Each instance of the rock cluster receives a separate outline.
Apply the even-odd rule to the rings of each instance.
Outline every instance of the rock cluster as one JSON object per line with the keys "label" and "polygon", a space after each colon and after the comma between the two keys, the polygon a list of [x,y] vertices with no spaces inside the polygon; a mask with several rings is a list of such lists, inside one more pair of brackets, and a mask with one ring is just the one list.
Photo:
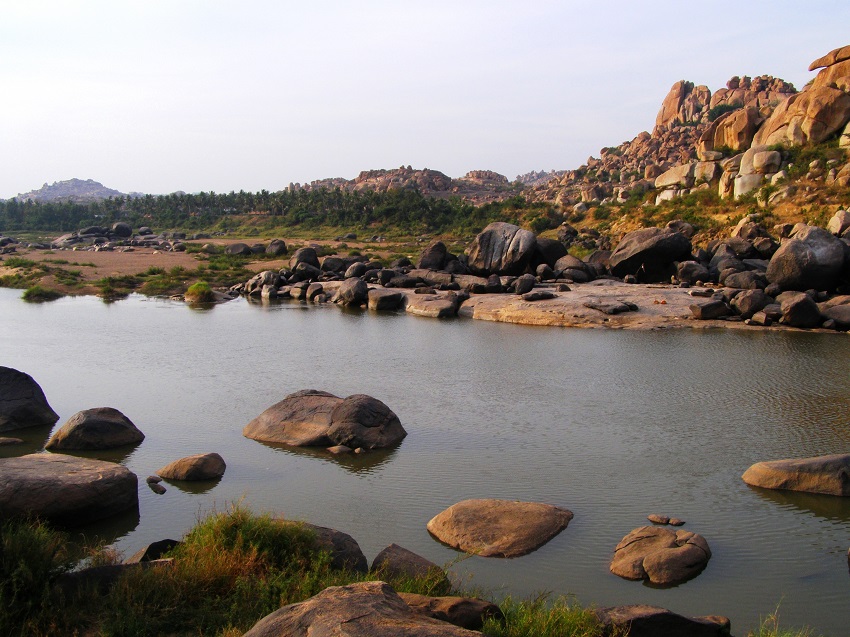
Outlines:
{"label": "rock cluster", "polygon": [[519,194],[521,185],[511,185],[505,176],[490,170],[479,170],[471,171],[461,178],[453,179],[441,172],[429,169],[415,169],[410,166],[402,166],[397,169],[383,169],[363,171],[353,180],[334,178],[317,180],[305,185],[294,183],[289,185],[288,190],[314,190],[324,188],[332,190],[338,188],[347,192],[358,192],[362,191],[385,192],[389,190],[415,190],[428,197],[445,198],[457,196],[476,205],[503,200]]}
{"label": "rock cluster", "polygon": [[143,226],[134,231],[128,223],[122,222],[116,222],[111,227],[89,226],[74,232],[63,235],[52,241],[49,248],[56,250],[63,250],[67,249],[97,251],[130,251],[136,247],[155,248],[162,251],[182,252],[186,250],[185,240],[197,240],[211,237],[211,235],[202,234],[188,235],[183,232],[164,232],[157,235],[149,227]]}

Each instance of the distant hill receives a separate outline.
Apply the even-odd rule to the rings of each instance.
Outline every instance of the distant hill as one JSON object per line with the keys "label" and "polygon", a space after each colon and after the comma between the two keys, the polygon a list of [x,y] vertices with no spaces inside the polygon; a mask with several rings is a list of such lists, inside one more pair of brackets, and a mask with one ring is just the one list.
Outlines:
{"label": "distant hill", "polygon": [[69,180],[55,182],[51,184],[46,183],[39,189],[24,193],[18,194],[15,198],[21,201],[31,200],[40,202],[61,201],[68,201],[84,203],[115,197],[123,197],[128,196],[133,197],[144,196],[139,193],[132,193],[126,194],[116,190],[106,187],[99,182],[90,179],[82,180],[74,178]]}

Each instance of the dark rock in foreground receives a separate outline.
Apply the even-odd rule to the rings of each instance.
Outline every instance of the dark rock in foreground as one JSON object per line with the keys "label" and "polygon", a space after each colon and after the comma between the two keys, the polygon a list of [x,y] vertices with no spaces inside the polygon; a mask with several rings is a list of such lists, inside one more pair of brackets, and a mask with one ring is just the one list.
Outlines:
{"label": "dark rock in foreground", "polygon": [[760,462],[753,465],[743,474],[742,479],[749,485],[770,489],[789,490],[840,496],[850,496],[850,454],[834,454],[822,456],[798,459],[788,459]]}
{"label": "dark rock in foreground", "polygon": [[731,628],[731,623],[728,618],[720,616],[684,617],[663,608],[646,605],[627,605],[614,607],[600,608],[594,611],[598,619],[603,626],[605,635],[620,634],[625,630],[629,637],[729,637]]}
{"label": "dark rock in foreground", "polygon": [[59,418],[49,405],[43,391],[35,380],[27,374],[11,368],[0,366],[0,432],[35,426],[53,425]]}
{"label": "dark rock in foreground", "polygon": [[45,447],[49,449],[68,450],[102,450],[141,443],[145,436],[125,415],[116,409],[108,407],[101,407],[84,410],[75,414],[53,434]]}
{"label": "dark rock in foreground", "polygon": [[306,637],[310,636],[335,637],[396,637],[403,635],[410,637],[481,637],[480,633],[464,629],[414,612],[389,585],[383,582],[367,582],[329,588],[303,602],[283,607],[262,619],[246,633],[244,637]]}
{"label": "dark rock in foreground", "polygon": [[568,509],[542,503],[513,501],[493,499],[472,499],[460,502],[448,508],[430,520],[427,525],[428,531],[445,544],[469,553],[487,557],[516,557],[532,552],[550,540],[566,528],[573,515]]}
{"label": "dark rock in foreground", "polygon": [[476,598],[450,596],[444,597],[435,597],[409,593],[398,593],[413,611],[422,615],[471,630],[480,630],[485,620],[489,618],[504,619],[504,615],[497,605],[491,602]]}
{"label": "dark rock in foreground", "polygon": [[109,462],[58,454],[40,453],[14,458],[0,459],[0,517],[32,514],[65,524],[77,525],[108,517],[126,510],[138,507],[137,477],[124,466]]}

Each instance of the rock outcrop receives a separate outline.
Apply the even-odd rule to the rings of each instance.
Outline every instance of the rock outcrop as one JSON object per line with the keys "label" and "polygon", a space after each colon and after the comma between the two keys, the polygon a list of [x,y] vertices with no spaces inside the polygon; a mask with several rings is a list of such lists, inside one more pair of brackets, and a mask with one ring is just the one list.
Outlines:
{"label": "rock outcrop", "polygon": [[741,476],[745,482],[753,486],[771,489],[788,490],[839,496],[850,496],[850,454],[836,454],[800,459],[789,459],[760,462],[753,465]]}
{"label": "rock outcrop", "polygon": [[564,530],[574,515],[569,510],[549,504],[491,499],[472,499],[462,501],[448,508],[430,520],[427,525],[428,531],[443,543],[466,552],[486,557],[517,557],[534,551]]}
{"label": "rock outcrop", "polygon": [[395,637],[402,635],[413,637],[480,637],[480,633],[464,629],[426,616],[416,612],[385,582],[365,582],[330,588],[305,601],[283,607],[262,619],[246,633],[244,637],[307,637],[313,635],[322,635],[328,637]]}
{"label": "rock outcrop", "polygon": [[615,549],[615,553],[610,565],[611,572],[626,579],[635,580],[645,579],[656,585],[663,586],[671,586],[682,583],[698,575],[706,566],[711,556],[708,544],[701,535],[682,530],[674,531],[663,527],[653,526],[645,526],[634,530],[624,537]]}
{"label": "rock outcrop", "polygon": [[145,436],[125,415],[116,409],[108,407],[101,407],[84,410],[75,414],[54,433],[44,447],[48,449],[65,450],[100,450],[138,444],[144,440]]}
{"label": "rock outcrop", "polygon": [[18,515],[35,515],[66,525],[80,525],[138,507],[137,476],[122,465],[103,461],[58,454],[42,453],[13,458],[0,459],[0,518]]}
{"label": "rock outcrop", "polygon": [[284,444],[294,446],[320,446],[327,447],[342,445],[352,448],[374,449],[395,446],[406,436],[406,432],[400,423],[398,417],[381,401],[365,395],[353,395],[343,399],[326,392],[314,390],[302,390],[288,396],[265,411],[245,426],[243,433],[246,437],[264,442]]}
{"label": "rock outcrop", "polygon": [[32,377],[25,373],[9,367],[0,366],[0,432],[9,431],[28,427],[52,425],[60,418],[49,405],[42,389]]}
{"label": "rock outcrop", "polygon": [[536,236],[531,232],[514,225],[502,222],[495,222],[490,224],[478,235],[467,249],[468,261],[468,267],[473,273],[484,276],[492,274],[505,275],[518,275],[524,272],[536,250]]}

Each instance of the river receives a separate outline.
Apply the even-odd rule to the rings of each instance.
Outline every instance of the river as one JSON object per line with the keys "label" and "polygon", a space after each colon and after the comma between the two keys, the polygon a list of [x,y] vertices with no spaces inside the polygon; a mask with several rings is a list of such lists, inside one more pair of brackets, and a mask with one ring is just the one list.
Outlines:
{"label": "river", "polygon": [[[393,541],[451,569],[454,581],[494,598],[504,595],[569,594],[585,605],[649,603],[689,615],[722,614],[731,617],[734,634],[744,634],[777,608],[783,626],[808,625],[827,635],[845,635],[850,624],[850,499],[754,489],[739,477],[755,461],[850,451],[850,338],[843,334],[734,330],[611,331],[529,327],[463,319],[440,320],[285,302],[265,306],[238,300],[207,310],[194,310],[181,303],[135,296],[109,305],[94,297],[66,298],[47,304],[25,304],[16,290],[0,289],[0,363],[34,376],[63,422],[79,410],[102,406],[118,408],[147,435],[134,450],[88,455],[121,461],[140,477],[140,515],[123,515],[91,528],[128,555],[148,542],[182,535],[203,513],[241,500],[257,512],[272,512],[342,530],[356,538],[369,560]],[[338,458],[320,452],[276,449],[242,437],[243,425],[288,394],[309,387],[343,396],[362,392],[379,398],[397,413],[409,435],[396,450]],[[516,559],[465,558],[433,539],[424,528],[430,518],[458,500],[481,497],[542,501],[570,508],[576,516],[565,531],[534,553]],[[704,535],[714,555],[697,578],[674,588],[660,589],[612,576],[607,567],[617,542],[654,512],[684,518],[687,529]],[[221,482],[189,490],[167,483],[164,496],[151,493],[143,479],[176,457],[218,451],[228,464]],[[5,456],[40,450],[50,432],[39,428],[5,435],[26,436],[27,445],[0,449]]]}

